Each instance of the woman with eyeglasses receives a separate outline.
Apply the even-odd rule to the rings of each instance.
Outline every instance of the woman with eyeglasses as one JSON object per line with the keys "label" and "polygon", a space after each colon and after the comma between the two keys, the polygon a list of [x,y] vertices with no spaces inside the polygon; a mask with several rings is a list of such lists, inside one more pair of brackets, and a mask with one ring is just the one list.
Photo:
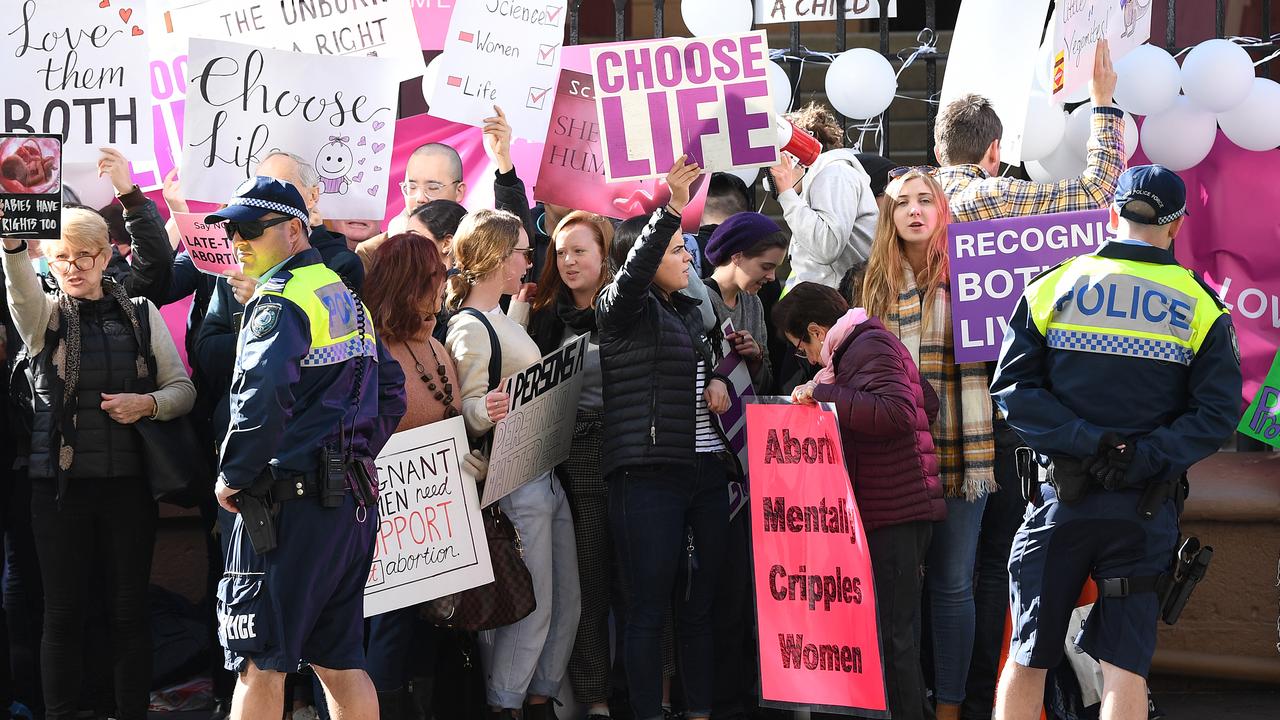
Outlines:
{"label": "woman with eyeglasses", "polygon": [[89,591],[99,559],[107,563],[115,662],[116,718],[143,720],[147,713],[152,656],[147,597],[158,510],[146,475],[143,440],[131,425],[143,418],[165,421],[187,414],[196,396],[161,314],[149,300],[129,298],[123,286],[103,276],[110,256],[107,222],[88,208],[63,210],[61,239],[40,243],[58,286],[57,294],[45,294],[21,239],[4,238],[4,268],[9,310],[31,360],[28,373],[33,389],[34,414],[28,473],[31,480],[31,516],[44,591],[44,619],[41,660],[46,717],[55,720],[76,718],[84,664],[83,637],[88,603],[100,597]]}
{"label": "woman with eyeglasses", "polygon": [[939,396],[939,412],[931,425],[947,507],[947,519],[936,527],[927,562],[926,590],[930,607],[938,718],[957,719],[964,696],[975,631],[973,573],[980,524],[988,493],[995,490],[992,406],[984,363],[956,364],[953,351],[951,293],[948,277],[948,200],[932,166],[891,170],[861,297],[867,312],[882,319],[887,329],[903,341],[924,378]]}
{"label": "woman with eyeglasses", "polygon": [[[486,694],[491,718],[523,717],[527,720],[556,717],[551,703],[564,678],[580,615],[580,593],[573,523],[565,492],[554,472],[546,472],[498,501],[499,508],[508,516],[523,542],[523,558],[532,578],[536,607],[530,615],[511,625],[481,633],[479,638],[486,675]],[[519,294],[516,300],[528,302],[531,289],[520,284],[531,263],[529,239],[520,220],[510,212],[482,209],[469,214],[458,227],[453,247],[458,272],[448,278],[447,304],[454,313],[449,321],[446,345],[458,368],[462,414],[473,441],[484,437],[507,413],[509,397],[500,387],[500,382],[540,360],[543,353],[524,328],[501,311],[499,303],[503,295]],[[500,352],[500,378],[490,381],[490,358]]]}
{"label": "woman with eyeglasses", "polygon": [[773,308],[774,328],[810,362],[821,368],[814,380],[793,390],[792,399],[799,403],[831,402],[837,407],[843,452],[865,532],[873,570],[878,625],[884,652],[888,708],[893,719],[921,720],[934,717],[927,700],[914,621],[921,600],[920,569],[928,550],[934,522],[942,519],[946,512],[937,473],[938,465],[929,425],[938,408],[937,397],[921,376],[903,344],[862,308],[850,308],[837,291],[817,283],[799,283]]}

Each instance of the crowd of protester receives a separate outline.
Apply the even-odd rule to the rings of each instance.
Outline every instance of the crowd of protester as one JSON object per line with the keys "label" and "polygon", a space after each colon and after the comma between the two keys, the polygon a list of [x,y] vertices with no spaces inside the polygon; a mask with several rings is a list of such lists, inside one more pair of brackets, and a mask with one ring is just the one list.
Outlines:
{"label": "crowd of protester", "polygon": [[[999,175],[1000,122],[987,100],[967,95],[941,110],[937,132],[940,167],[905,167],[843,148],[844,132],[828,110],[812,104],[791,117],[821,141],[824,152],[809,169],[786,158],[771,170],[782,222],[759,213],[753,191],[731,174],[712,174],[699,230],[682,234],[682,213],[701,169],[680,159],[667,176],[671,202],[648,216],[611,219],[571,208],[530,203],[510,155],[510,130],[502,113],[486,120],[486,145],[496,161],[495,208],[465,207],[463,164],[452,147],[429,143],[411,154],[401,185],[406,209],[383,234],[375,221],[322,218],[316,170],[295,154],[274,151],[254,171],[297,187],[311,212],[310,245],[364,297],[379,336],[404,371],[408,406],[398,431],[461,415],[476,448],[505,415],[509,399],[493,375],[505,378],[585,332],[590,339],[569,459],[498,502],[520,534],[537,608],[517,623],[473,635],[433,626],[411,607],[367,620],[365,661],[384,718],[553,717],[571,698],[589,718],[767,718],[757,703],[748,512],[730,518],[725,487],[744,474],[716,417],[729,407],[728,381],[715,370],[729,347],[746,361],[755,392],[836,404],[850,476],[868,535],[892,717],[989,719],[1009,582],[1005,562],[1023,507],[1011,453],[1021,443],[991,404],[988,366],[954,363],[946,239],[949,222],[1104,207],[1124,162],[1120,116],[1109,104],[1115,76],[1096,78],[1088,166],[1080,178],[1042,185]],[[198,272],[155,206],[130,182],[126,158],[105,149],[99,167],[115,186],[119,201],[99,211],[67,202],[61,241],[5,243],[2,357],[5,361],[3,427],[4,637],[0,651],[0,716],[145,718],[152,673],[146,594],[158,524],[133,423],[187,415],[215,439],[225,432],[243,308],[258,284],[242,272],[218,279]],[[187,325],[188,375],[157,307],[194,297]],[[327,713],[304,670],[294,681],[286,715],[298,720]],[[210,592],[223,566],[218,530],[229,526],[210,495],[201,508],[209,533]],[[212,686],[222,712],[235,677],[218,668]],[[187,211],[177,177],[169,177],[163,197],[172,211]],[[488,460],[477,450],[466,461],[481,478]]]}

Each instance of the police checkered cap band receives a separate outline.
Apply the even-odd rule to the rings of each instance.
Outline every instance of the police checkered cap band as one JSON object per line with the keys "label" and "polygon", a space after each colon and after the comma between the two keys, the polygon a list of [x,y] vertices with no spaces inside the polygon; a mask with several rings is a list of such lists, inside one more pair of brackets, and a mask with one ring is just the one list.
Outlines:
{"label": "police checkered cap band", "polygon": [[309,222],[309,216],[304,210],[285,204],[272,201],[249,197],[235,197],[227,204],[230,206],[242,205],[276,212],[297,218],[305,223]]}
{"label": "police checkered cap band", "polygon": [[1127,204],[1135,200],[1145,202],[1158,211],[1164,209],[1164,200],[1154,193],[1143,189],[1131,189],[1127,194],[1120,209],[1120,215],[1136,222],[1155,225],[1165,225],[1184,215],[1186,211],[1185,204],[1169,213],[1157,216],[1153,219],[1145,217],[1134,212],[1126,212]]}

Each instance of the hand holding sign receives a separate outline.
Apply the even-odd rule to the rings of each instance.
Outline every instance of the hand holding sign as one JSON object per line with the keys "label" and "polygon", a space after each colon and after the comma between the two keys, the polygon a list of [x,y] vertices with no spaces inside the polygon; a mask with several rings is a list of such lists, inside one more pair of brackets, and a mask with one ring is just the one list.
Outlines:
{"label": "hand holding sign", "polygon": [[691,194],[691,185],[702,171],[697,164],[692,162],[686,163],[687,156],[683,155],[677,159],[666,177],[666,182],[671,192],[671,198],[668,207],[678,215],[688,205]]}
{"label": "hand holding sign", "polygon": [[486,413],[491,422],[497,423],[507,416],[509,411],[510,397],[508,393],[501,389],[506,384],[505,380],[499,384],[499,389],[495,389],[486,394],[484,398]]}
{"label": "hand holding sign", "polygon": [[127,158],[116,149],[108,147],[100,148],[101,155],[97,163],[98,177],[108,176],[118,196],[123,195],[131,191],[134,186],[131,177],[130,164]]}
{"label": "hand holding sign", "polygon": [[1094,108],[1110,105],[1113,100],[1113,96],[1117,81],[1117,74],[1112,63],[1108,40],[1102,39],[1096,44],[1093,75],[1090,85],[1090,95]]}
{"label": "hand holding sign", "polygon": [[710,412],[719,415],[728,410],[730,406],[730,398],[726,384],[721,378],[713,378],[708,384],[704,392],[704,396]]}
{"label": "hand holding sign", "polygon": [[511,154],[512,131],[505,114],[499,106],[493,105],[495,116],[488,117],[483,120],[484,146],[487,154],[494,160],[500,173],[509,173],[514,167]]}

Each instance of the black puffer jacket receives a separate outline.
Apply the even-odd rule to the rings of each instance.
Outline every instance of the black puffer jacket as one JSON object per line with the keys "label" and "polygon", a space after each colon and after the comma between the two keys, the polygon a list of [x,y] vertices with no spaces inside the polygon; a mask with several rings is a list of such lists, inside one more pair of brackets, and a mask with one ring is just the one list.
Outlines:
{"label": "black puffer jacket", "polygon": [[718,359],[704,330],[698,301],[676,292],[667,300],[651,283],[681,220],[662,209],[656,211],[611,284],[602,289],[596,305],[604,386],[604,443],[602,451],[602,474],[634,465],[695,465],[695,374],[699,356],[706,362],[708,382]]}

